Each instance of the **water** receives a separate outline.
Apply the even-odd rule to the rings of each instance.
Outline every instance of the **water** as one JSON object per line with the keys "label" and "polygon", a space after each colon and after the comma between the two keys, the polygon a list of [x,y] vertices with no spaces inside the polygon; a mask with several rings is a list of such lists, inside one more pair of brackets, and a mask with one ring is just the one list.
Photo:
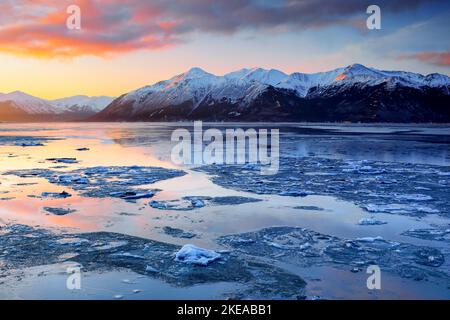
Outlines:
{"label": "water", "polygon": [[[277,226],[300,227],[344,239],[381,236],[386,240],[450,250],[448,242],[422,239],[401,235],[406,230],[450,225],[448,218],[441,214],[428,214],[422,217],[383,213],[377,213],[376,218],[388,223],[380,226],[359,226],[358,220],[372,216],[354,201],[346,201],[337,196],[316,194],[305,197],[288,197],[275,194],[255,194],[212,182],[212,174],[200,171],[192,167],[176,166],[169,158],[173,144],[170,140],[171,131],[179,127],[189,128],[191,124],[169,123],[46,123],[42,124],[0,124],[0,170],[49,169],[56,166],[67,166],[56,170],[65,171],[97,166],[150,166],[184,170],[188,173],[181,177],[160,181],[145,187],[161,190],[150,200],[161,201],[177,200],[187,196],[239,196],[263,200],[239,205],[210,205],[190,211],[159,210],[151,207],[148,198],[130,202],[115,198],[91,198],[83,196],[68,187],[52,184],[42,177],[22,178],[15,175],[0,175],[0,224],[21,224],[48,229],[56,233],[85,233],[102,231],[119,233],[179,245],[191,243],[204,248],[220,250],[225,248],[216,241],[218,237],[249,232]],[[280,139],[281,168],[288,165],[282,157],[354,161],[363,160],[389,162],[394,166],[408,164],[429,166],[447,171],[450,164],[450,126],[339,125],[277,124],[281,134]],[[8,275],[0,279],[0,299],[29,297],[47,299],[58,297],[65,299],[110,298],[124,291],[122,279],[136,276],[136,287],[145,288],[142,292],[125,297],[130,299],[181,298],[195,297],[201,299],[216,298],[243,284],[228,282],[211,283],[180,288],[152,278],[129,274],[131,270],[112,270],[105,273],[89,272],[89,285],[97,289],[73,293],[65,289],[65,275],[51,273],[55,265],[31,267],[45,271],[41,277],[28,270],[8,270]],[[285,269],[307,280],[306,293],[308,297],[316,295],[331,299],[352,298],[448,298],[450,291],[445,285],[438,285],[406,279],[387,273],[389,283],[383,291],[369,292],[365,285],[366,273],[354,274],[341,268],[325,266],[304,268],[288,264]],[[191,239],[173,237],[162,230],[167,226],[178,228],[197,235]],[[14,146],[12,142],[29,137],[43,140],[43,146]],[[275,127],[269,124],[221,124],[205,125],[221,129],[232,127]],[[72,198],[54,199],[38,197],[42,192],[63,192],[71,192]],[[47,213],[43,207],[62,207],[77,210],[69,214],[60,216]],[[46,158],[77,158],[78,164],[54,164]],[[297,209],[301,207],[317,207],[322,210]],[[24,274],[21,280],[12,275]],[[77,151],[78,148],[90,148],[86,151]]]}

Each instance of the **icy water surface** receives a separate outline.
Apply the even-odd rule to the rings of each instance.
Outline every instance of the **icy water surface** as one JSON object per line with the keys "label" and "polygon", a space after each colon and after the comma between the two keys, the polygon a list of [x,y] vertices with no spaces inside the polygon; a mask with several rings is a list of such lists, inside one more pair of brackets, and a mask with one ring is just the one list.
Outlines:
{"label": "icy water surface", "polygon": [[[175,166],[170,159],[172,130],[180,127],[191,128],[190,124],[170,123],[70,123],[46,124],[0,124],[0,298],[77,299],[189,299],[245,298],[284,299],[449,299],[450,292],[450,126],[276,124],[280,131],[280,171],[274,176],[262,176],[258,167],[252,165],[185,167]],[[378,265],[382,273],[382,290],[367,290],[368,265]],[[81,290],[70,290],[66,287],[68,265],[82,267]],[[220,129],[234,127],[271,128],[263,124],[207,124]]]}

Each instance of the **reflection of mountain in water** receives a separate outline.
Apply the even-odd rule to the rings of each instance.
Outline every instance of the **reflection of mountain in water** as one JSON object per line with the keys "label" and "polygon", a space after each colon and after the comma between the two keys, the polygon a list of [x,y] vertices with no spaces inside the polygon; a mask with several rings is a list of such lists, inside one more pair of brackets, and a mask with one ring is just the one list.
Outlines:
{"label": "reflection of mountain in water", "polygon": [[[212,128],[217,128],[223,132],[227,129],[240,128],[245,129],[252,128],[258,131],[259,128],[276,128],[280,130],[280,155],[293,155],[303,157],[318,157],[355,160],[376,160],[392,162],[415,163],[442,165],[450,165],[450,135],[425,133],[427,128],[415,127],[380,127],[372,126],[368,127],[338,126],[319,127],[284,124],[279,126],[244,123],[227,123],[207,124],[203,123],[203,131]],[[177,143],[171,141],[171,135],[174,130],[180,128],[188,129],[193,135],[193,125],[184,123],[176,124],[172,123],[164,124],[159,125],[153,124],[149,125],[107,130],[107,135],[116,143],[124,146],[143,147],[151,147],[153,152],[156,152],[161,159],[170,159],[171,148]],[[440,130],[445,133],[446,127]],[[203,142],[205,146],[209,142]],[[422,128],[425,132],[421,133]]]}

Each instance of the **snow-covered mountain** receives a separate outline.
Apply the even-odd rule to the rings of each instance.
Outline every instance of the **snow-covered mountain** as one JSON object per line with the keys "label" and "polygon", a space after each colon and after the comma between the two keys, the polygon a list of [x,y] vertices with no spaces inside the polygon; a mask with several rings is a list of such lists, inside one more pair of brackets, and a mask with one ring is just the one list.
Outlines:
{"label": "snow-covered mountain", "polygon": [[15,91],[7,94],[0,94],[0,121],[56,121],[79,120],[83,120],[91,116],[100,111],[111,102],[114,98],[104,96],[96,97],[78,96],[60,99],[52,101],[35,97],[20,91]]}
{"label": "snow-covered mountain", "polygon": [[113,101],[114,99],[113,97],[103,96],[97,96],[91,97],[83,95],[78,95],[76,96],[68,97],[66,98],[58,99],[51,101],[54,105],[64,110],[69,111],[98,112],[100,111]]}
{"label": "snow-covered mountain", "polygon": [[[149,86],[144,87],[124,95],[115,100],[93,119],[100,120],[187,120],[198,119],[221,120],[251,120],[268,121],[281,118],[289,121],[320,119],[319,106],[313,107],[312,103],[320,105],[323,101],[333,99],[330,103],[342,106],[357,101],[360,106],[364,105],[373,107],[374,103],[383,106],[391,104],[394,108],[409,105],[424,107],[426,103],[435,103],[434,98],[438,98],[440,104],[448,101],[450,90],[450,77],[436,73],[426,76],[420,74],[400,71],[384,71],[366,67],[358,63],[346,67],[314,74],[297,73],[287,74],[277,70],[267,70],[259,68],[244,69],[219,76],[206,72],[199,68],[193,68],[187,72]],[[307,108],[317,109],[316,116],[301,117],[314,111]],[[255,114],[263,108],[264,115]],[[333,109],[328,104],[327,113]],[[378,119],[376,115],[372,115],[374,120]],[[356,119],[357,114],[349,118]],[[367,96],[370,91],[373,97]],[[334,116],[327,116],[332,120]],[[414,97],[414,102],[409,100]]]}
{"label": "snow-covered mountain", "polygon": [[32,96],[20,91],[16,91],[6,94],[0,94],[0,103],[9,103],[14,106],[26,113],[31,114],[53,114],[57,113],[55,106],[49,101]]}

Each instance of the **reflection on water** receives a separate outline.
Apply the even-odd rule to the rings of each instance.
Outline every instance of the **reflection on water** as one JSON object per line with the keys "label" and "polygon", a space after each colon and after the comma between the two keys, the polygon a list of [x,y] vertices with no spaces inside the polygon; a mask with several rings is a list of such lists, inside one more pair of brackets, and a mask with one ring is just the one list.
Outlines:
{"label": "reflection on water", "polygon": [[[9,279],[5,280],[5,290],[0,290],[0,299],[65,300],[73,299],[84,300],[94,299],[101,300],[119,299],[124,300],[188,300],[211,299],[219,299],[223,293],[240,286],[239,284],[227,283],[204,284],[188,288],[181,288],[172,286],[160,280],[142,276],[130,271],[114,271],[97,274],[87,273],[83,275],[80,290],[67,290],[65,284],[67,277],[66,269],[69,264],[60,264],[41,267],[28,268],[19,275],[23,278],[19,283],[14,282],[14,286],[9,286]],[[39,288],[39,290],[30,290],[30,288]]]}
{"label": "reflection on water", "polygon": [[[43,226],[59,231],[77,232],[100,231],[112,231],[177,244],[193,243],[197,245],[214,249],[221,248],[214,240],[219,236],[256,230],[273,226],[300,226],[322,233],[344,238],[381,236],[389,240],[431,245],[432,242],[399,235],[409,228],[424,228],[432,224],[447,224],[444,219],[431,215],[419,220],[405,216],[378,214],[381,220],[387,221],[388,225],[365,227],[358,226],[357,221],[369,215],[356,205],[326,196],[310,196],[303,198],[258,195],[226,189],[212,183],[206,174],[181,168],[189,172],[185,176],[156,183],[148,187],[162,190],[151,200],[173,200],[188,196],[241,196],[257,198],[264,201],[236,206],[209,206],[191,211],[168,211],[155,209],[148,205],[149,200],[139,200],[134,203],[112,198],[99,199],[82,197],[69,188],[54,185],[41,178],[20,178],[9,175],[0,175],[0,223],[18,223]],[[192,128],[189,124],[139,123],[94,123],[82,124],[78,123],[40,124],[8,124],[0,124],[0,136],[19,136],[58,138],[46,141],[45,146],[27,147],[0,144],[0,171],[21,169],[50,168],[62,165],[58,170],[67,170],[95,166],[130,166],[135,165],[179,168],[170,161],[170,152],[173,145],[169,138],[173,130],[180,127]],[[450,127],[361,126],[331,126],[286,124],[277,126],[280,130],[280,155],[295,157],[321,157],[354,160],[377,160],[395,162],[428,164],[450,166]],[[325,282],[309,284],[312,293],[337,297],[352,297],[352,291],[342,287],[338,292],[330,289],[332,284]],[[170,237],[162,231],[166,225],[194,233],[198,236],[189,240]],[[43,207],[63,207],[77,210],[71,214],[60,216],[49,214]],[[262,124],[208,124],[204,128],[254,127],[271,126]],[[61,199],[52,199],[39,197],[42,192],[63,192],[71,193],[72,197]],[[75,164],[55,164],[45,159],[58,157],[75,158],[80,162]],[[316,206],[324,210],[318,211],[294,209],[299,206]],[[51,285],[41,293],[48,298],[54,297]],[[388,297],[398,297],[399,293],[392,289],[384,294]],[[308,279],[308,270],[295,270]],[[225,288],[218,284],[214,292],[218,292]],[[0,297],[5,297],[5,291],[0,287]],[[215,295],[199,294],[198,297],[212,297]],[[80,148],[90,148],[86,151],[76,151]],[[415,288],[420,292],[420,285],[415,283]],[[418,292],[403,297],[415,297]],[[393,286],[402,284],[393,281]],[[168,287],[163,292],[172,292]],[[180,293],[173,292],[175,297]],[[103,296],[92,293],[96,297]]]}
{"label": "reflection on water", "polygon": [[377,161],[409,163],[426,164],[445,166],[450,165],[450,142],[445,139],[438,139],[442,141],[432,143],[423,141],[420,136],[416,136],[412,137],[408,136],[376,135],[349,136],[344,135],[336,137],[332,135],[326,136],[305,136],[300,139],[294,135],[289,137],[292,140],[286,143],[291,144],[290,149],[295,150],[297,156],[316,156],[339,159],[364,160],[373,160]]}

